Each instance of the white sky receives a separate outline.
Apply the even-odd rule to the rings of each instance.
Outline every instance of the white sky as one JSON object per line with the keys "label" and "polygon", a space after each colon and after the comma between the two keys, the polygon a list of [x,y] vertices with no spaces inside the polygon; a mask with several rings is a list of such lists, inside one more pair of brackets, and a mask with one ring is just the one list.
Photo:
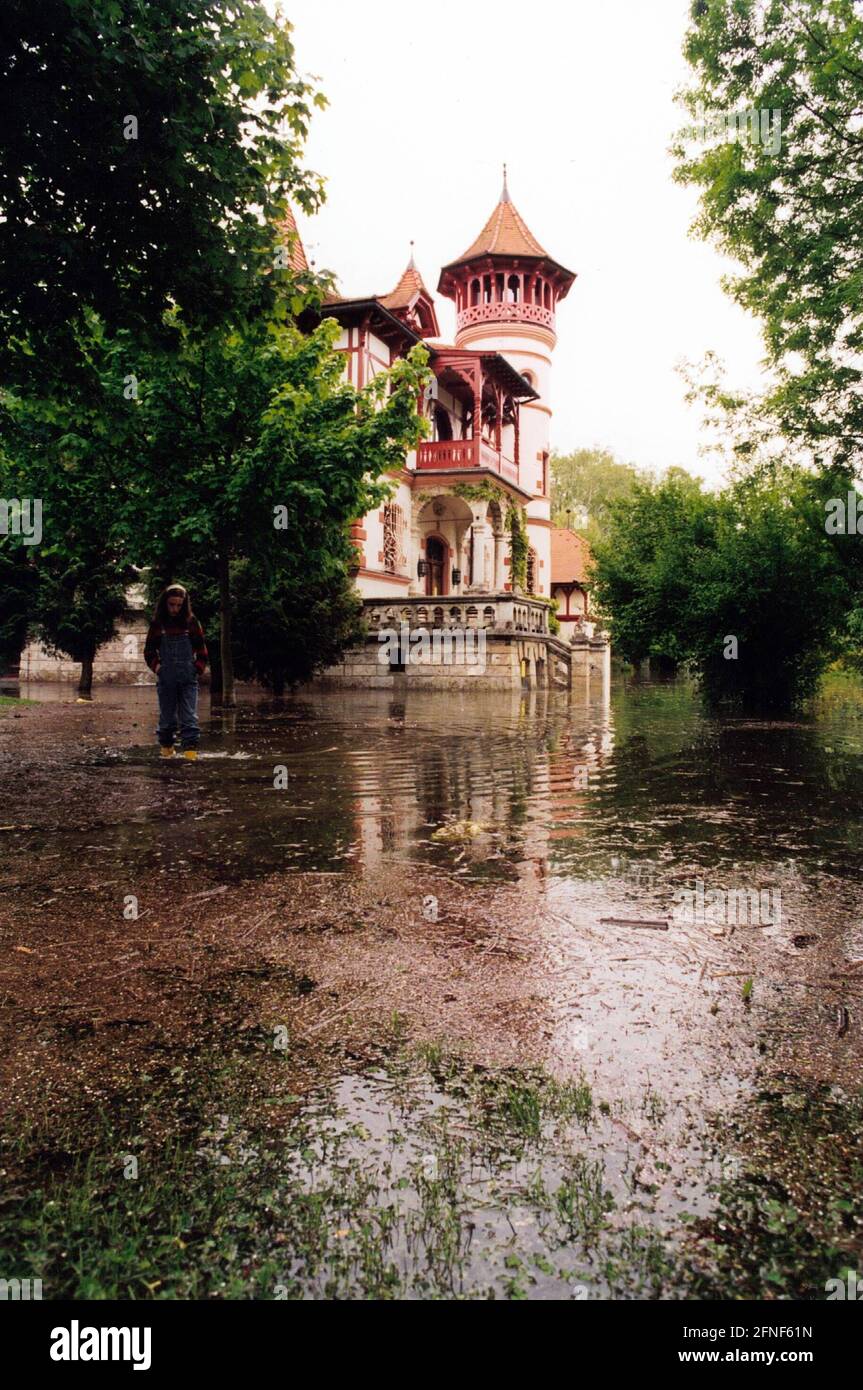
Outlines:
{"label": "white sky", "polygon": [[[682,465],[716,483],[719,465],[700,456],[700,410],[687,405],[676,364],[714,349],[725,361],[731,386],[758,387],[762,352],[757,324],[722,292],[719,279],[732,265],[688,233],[696,208],[696,191],[673,185],[667,146],[684,117],[671,98],[688,74],[681,52],[688,0],[445,0],[418,6],[399,0],[286,0],[301,73],[317,75],[331,105],[314,116],[306,163],[327,177],[327,204],[313,220],[298,214],[300,230],[317,267],[334,270],[343,294],[386,293],[396,285],[415,240],[415,260],[433,294],[441,265],[459,256],[475,238],[498,200],[506,160],[511,198],[540,243],[579,277],[558,310],[553,382],[552,446],[560,451],[598,443],[641,467]],[[442,337],[452,341],[455,306],[436,295]]]}

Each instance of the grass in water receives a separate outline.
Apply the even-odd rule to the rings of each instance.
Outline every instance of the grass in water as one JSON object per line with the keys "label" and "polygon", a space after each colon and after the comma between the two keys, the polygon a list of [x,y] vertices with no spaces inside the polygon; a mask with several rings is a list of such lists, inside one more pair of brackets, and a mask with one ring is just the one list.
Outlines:
{"label": "grass in water", "polygon": [[[617,1215],[601,1157],[585,1152],[595,1117],[591,1089],[582,1079],[563,1084],[537,1070],[493,1072],[469,1066],[436,1044],[401,1048],[373,1073],[341,1077],[337,1086],[302,1100],[291,1089],[290,1068],[262,1043],[259,1055],[214,1059],[205,1084],[196,1087],[186,1072],[181,1088],[170,1070],[108,1111],[37,1127],[5,1144],[6,1194],[0,1209],[0,1238],[15,1274],[42,1278],[45,1298],[497,1298],[597,1296],[627,1263],[621,1253],[632,1221]],[[658,1263],[627,1282],[627,1295],[650,1296],[660,1284]],[[250,1064],[266,1065],[266,1094],[250,1102]]]}

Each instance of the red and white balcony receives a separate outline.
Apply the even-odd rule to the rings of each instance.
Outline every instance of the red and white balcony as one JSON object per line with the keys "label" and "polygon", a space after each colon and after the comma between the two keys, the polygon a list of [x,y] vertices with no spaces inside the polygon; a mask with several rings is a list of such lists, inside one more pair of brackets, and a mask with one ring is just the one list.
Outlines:
{"label": "red and white balcony", "polygon": [[518,485],[518,468],[514,461],[498,451],[486,439],[469,439],[465,440],[423,441],[417,447],[416,470],[456,470],[476,468],[488,469],[509,482]]}

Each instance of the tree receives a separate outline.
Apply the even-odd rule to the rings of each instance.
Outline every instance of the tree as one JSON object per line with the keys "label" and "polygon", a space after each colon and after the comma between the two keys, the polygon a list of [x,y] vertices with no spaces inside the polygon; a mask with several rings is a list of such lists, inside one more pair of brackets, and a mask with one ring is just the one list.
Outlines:
{"label": "tree", "polygon": [[689,658],[692,609],[692,571],[696,557],[714,542],[717,520],[717,503],[714,496],[703,492],[698,480],[679,475],[656,482],[644,479],[635,484],[630,494],[609,504],[604,532],[593,542],[593,600],[610,619],[613,644],[625,660],[637,664],[650,657],[679,664]]}
{"label": "tree", "polygon": [[[137,560],[167,575],[166,553],[187,570],[215,573],[217,579],[223,701],[233,703],[234,619],[239,616],[233,582],[238,577],[246,617],[267,627],[266,636],[242,634],[243,667],[278,685],[301,679],[340,651],[346,623],[350,523],[390,494],[386,473],[403,466],[404,454],[421,439],[423,424],[417,412],[417,394],[428,376],[426,349],[417,348],[359,392],[342,381],[343,358],[332,348],[339,326],[327,319],[306,335],[288,319],[269,318],[239,329],[215,328],[204,336],[188,332],[177,314],[178,352],[153,352],[145,363],[134,411],[133,467],[125,466],[128,483],[122,504],[123,530]],[[276,659],[271,655],[280,643],[296,649]]]}
{"label": "tree", "polygon": [[347,573],[352,547],[344,528],[329,537],[338,545],[337,553],[328,555],[329,564],[322,564],[323,552],[309,535],[301,549],[286,552],[267,573],[255,560],[244,560],[237,565],[232,575],[236,617],[235,633],[236,671],[242,679],[255,679],[278,695],[308,680],[319,670],[337,662],[346,649],[362,638],[361,600]]}
{"label": "tree", "polygon": [[[863,14],[853,0],[694,0],[684,51],[695,78],[681,97],[697,125],[676,139],[677,180],[702,189],[696,232],[741,263],[742,270],[724,283],[736,301],[760,317],[769,361],[777,381],[760,404],[774,430],[812,445],[818,454],[841,463],[858,459],[863,432],[863,224],[858,213],[863,199],[863,136],[859,116],[863,99]],[[715,137],[703,138],[717,114]],[[735,118],[732,140],[728,117]]]}
{"label": "tree", "polygon": [[73,530],[68,536],[68,544],[47,546],[39,560],[39,584],[36,601],[36,633],[50,651],[67,654],[82,666],[77,694],[83,699],[92,699],[93,664],[98,648],[117,635],[117,623],[127,610],[125,592],[135,573],[102,548],[95,553],[88,553]]}
{"label": "tree", "polygon": [[611,451],[601,448],[582,448],[565,455],[553,453],[551,459],[551,511],[554,524],[560,526],[572,525],[591,538],[600,533],[610,505],[614,500],[631,495],[640,476],[633,466],[620,462]]}
{"label": "tree", "polygon": [[241,313],[262,311],[275,300],[275,279],[260,272],[273,264],[273,232],[288,197],[310,212],[324,197],[321,177],[300,167],[300,158],[313,106],[326,104],[322,95],[297,75],[289,24],[270,15],[259,0],[164,0],[153,5],[127,0],[6,0],[0,34],[0,317],[3,344],[18,350],[9,370],[64,374],[87,310],[96,312],[109,329],[159,334],[169,304],[182,303],[186,324],[206,327]]}
{"label": "tree", "polygon": [[826,502],[836,491],[837,477],[775,464],[739,478],[718,495],[704,494],[696,482],[673,476],[655,484],[640,484],[633,502],[615,504],[608,532],[595,549],[595,585],[601,604],[611,615],[612,638],[629,661],[656,654],[687,663],[695,670],[709,703],[772,712],[791,710],[812,693],[827,662],[841,650],[848,612],[854,601],[854,536],[828,536],[825,527]]}
{"label": "tree", "polygon": [[17,667],[34,614],[38,574],[32,558],[32,547],[20,543],[16,538],[0,535],[0,674]]}
{"label": "tree", "polygon": [[[0,418],[5,444],[0,460],[0,496],[27,499],[40,508],[40,533],[36,544],[26,547],[28,572],[18,576],[26,591],[26,610],[12,602],[13,627],[30,624],[48,648],[81,663],[80,696],[90,699],[94,658],[99,647],[116,635],[118,621],[126,612],[125,589],[136,576],[118,529],[119,482],[114,463],[123,456],[128,430],[128,410],[116,385],[120,367],[98,323],[92,320],[89,340],[91,373],[86,393],[65,403],[54,398],[0,391]],[[96,365],[111,384],[103,391]],[[5,555],[15,558],[7,537]]]}

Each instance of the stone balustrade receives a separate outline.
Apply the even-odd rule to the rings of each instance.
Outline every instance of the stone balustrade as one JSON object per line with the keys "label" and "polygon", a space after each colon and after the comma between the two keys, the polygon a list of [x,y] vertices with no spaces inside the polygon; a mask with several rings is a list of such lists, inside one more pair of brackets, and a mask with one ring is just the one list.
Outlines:
{"label": "stone balustrade", "polygon": [[471,594],[439,597],[420,596],[394,603],[387,599],[365,599],[362,613],[372,634],[385,628],[398,628],[402,622],[410,628],[444,629],[448,628],[483,629],[491,633],[509,633],[549,635],[549,607],[537,600],[510,594],[499,595]]}

